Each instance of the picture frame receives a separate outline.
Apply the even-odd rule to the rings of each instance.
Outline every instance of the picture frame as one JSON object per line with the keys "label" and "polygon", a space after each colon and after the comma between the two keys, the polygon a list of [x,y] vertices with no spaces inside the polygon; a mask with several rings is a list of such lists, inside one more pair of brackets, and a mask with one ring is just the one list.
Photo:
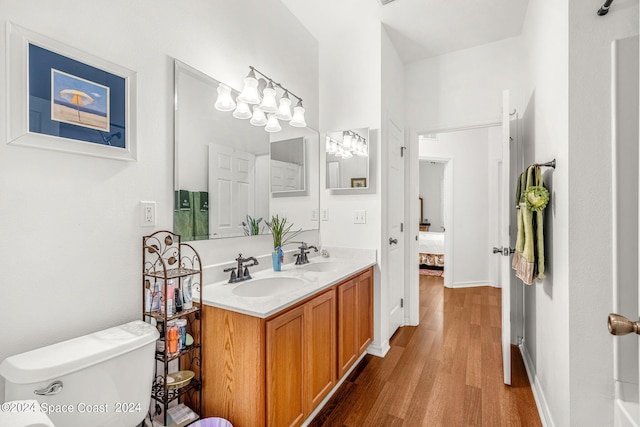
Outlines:
{"label": "picture frame", "polygon": [[351,188],[366,188],[367,186],[367,180],[366,176],[361,178],[351,178]]}
{"label": "picture frame", "polygon": [[136,73],[130,70],[7,21],[7,108],[7,123],[6,142],[11,145],[24,146],[120,160],[136,161],[137,157],[136,106]]}

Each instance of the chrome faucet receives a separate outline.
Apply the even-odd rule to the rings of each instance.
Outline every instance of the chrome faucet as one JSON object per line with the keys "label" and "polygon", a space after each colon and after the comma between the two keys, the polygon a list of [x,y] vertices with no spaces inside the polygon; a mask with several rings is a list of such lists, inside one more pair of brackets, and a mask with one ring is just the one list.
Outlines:
{"label": "chrome faucet", "polygon": [[[223,270],[225,272],[231,272],[230,277],[228,283],[235,283],[251,279],[248,267],[254,266],[259,264],[255,257],[243,258],[241,253],[235,260],[237,262],[237,266],[228,268]],[[244,263],[249,261],[253,261],[253,263],[248,265],[244,265]]]}
{"label": "chrome faucet", "polygon": [[297,248],[301,251],[297,255],[296,253],[296,258],[295,265],[301,265],[309,263],[308,256],[307,256],[309,252],[310,249],[314,249],[315,252],[318,252],[318,248],[316,246],[312,245],[308,246],[305,242],[298,242],[302,245]]}

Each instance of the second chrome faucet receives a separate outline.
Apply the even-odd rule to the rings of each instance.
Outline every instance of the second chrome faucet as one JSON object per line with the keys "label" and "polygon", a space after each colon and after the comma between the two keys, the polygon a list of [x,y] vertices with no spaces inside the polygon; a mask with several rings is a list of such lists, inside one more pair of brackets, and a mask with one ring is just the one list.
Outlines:
{"label": "second chrome faucet", "polygon": [[[259,264],[256,258],[254,257],[243,258],[241,253],[235,260],[237,262],[237,266],[228,268],[223,270],[225,272],[231,272],[230,277],[228,283],[235,283],[240,282],[251,279],[251,276],[249,272],[248,268]],[[250,261],[254,262],[251,264],[245,265],[244,263]]]}

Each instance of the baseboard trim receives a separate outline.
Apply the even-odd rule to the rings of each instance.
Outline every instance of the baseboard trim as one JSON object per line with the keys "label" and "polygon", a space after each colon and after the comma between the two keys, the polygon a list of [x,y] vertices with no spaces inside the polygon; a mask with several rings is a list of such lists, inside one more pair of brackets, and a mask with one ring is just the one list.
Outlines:
{"label": "baseboard trim", "polygon": [[452,284],[451,288],[460,288],[481,287],[488,286],[492,287],[496,287],[494,282],[489,280],[484,280],[486,281],[476,281],[460,282],[456,282]]}
{"label": "baseboard trim", "polygon": [[388,340],[384,342],[382,346],[379,344],[375,342],[369,345],[366,352],[374,356],[380,357],[384,358],[387,353],[390,349],[390,345]]}
{"label": "baseboard trim", "polygon": [[544,394],[540,386],[540,384],[531,359],[526,348],[523,343],[518,346],[520,350],[532,391],[543,427],[556,427],[551,417],[550,411]]}
{"label": "baseboard trim", "polygon": [[362,360],[368,353],[365,350],[356,361],[343,376],[336,384],[333,388],[314,410],[309,416],[302,424],[301,427],[305,427],[309,425],[335,393],[339,389],[343,383],[349,376],[353,370],[357,367]]}

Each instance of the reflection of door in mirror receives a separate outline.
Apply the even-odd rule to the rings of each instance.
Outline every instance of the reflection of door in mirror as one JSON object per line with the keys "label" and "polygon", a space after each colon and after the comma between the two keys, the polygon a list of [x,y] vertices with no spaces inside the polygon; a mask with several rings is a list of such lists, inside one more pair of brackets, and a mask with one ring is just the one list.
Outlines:
{"label": "reflection of door in mirror", "polygon": [[209,144],[209,187],[214,208],[210,211],[209,233],[213,236],[224,237],[243,236],[244,232],[242,222],[246,220],[246,215],[255,216],[254,196],[255,192],[254,183],[254,175],[256,163],[254,155],[227,147],[215,144]]}
{"label": "reflection of door in mirror", "polygon": [[271,193],[297,192],[305,190],[305,141],[303,137],[271,142],[270,146],[271,166]]}

